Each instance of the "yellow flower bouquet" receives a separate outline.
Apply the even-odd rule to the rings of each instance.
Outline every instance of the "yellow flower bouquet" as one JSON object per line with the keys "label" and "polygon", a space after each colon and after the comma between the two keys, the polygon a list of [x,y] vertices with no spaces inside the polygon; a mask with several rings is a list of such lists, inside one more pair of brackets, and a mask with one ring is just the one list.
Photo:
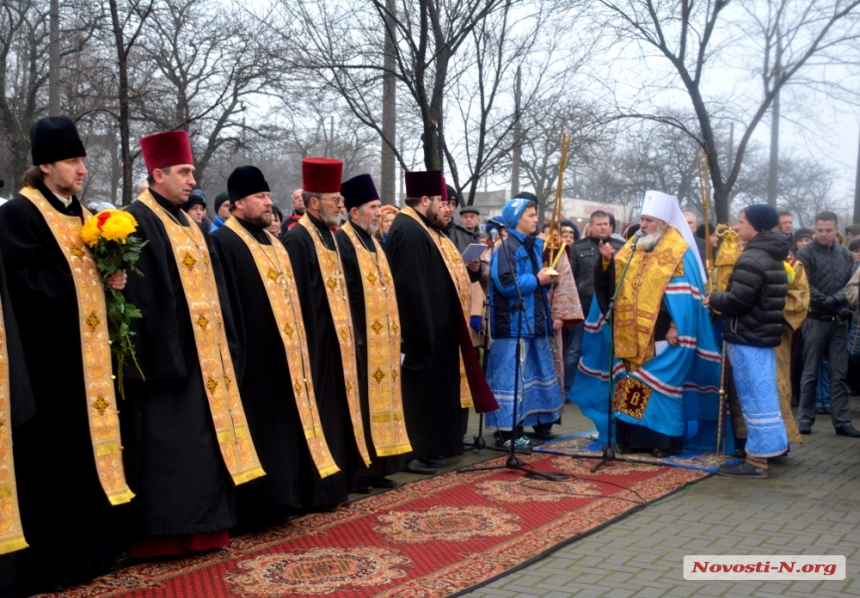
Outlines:
{"label": "yellow flower bouquet", "polygon": [[[134,266],[146,241],[130,236],[137,228],[137,220],[129,213],[122,210],[103,210],[92,217],[83,225],[81,233],[82,240],[89,246],[100,273],[104,279],[124,270],[143,276]],[[136,359],[135,348],[131,338],[135,333],[130,330],[131,320],[142,317],[140,310],[134,305],[126,302],[123,294],[106,284],[106,303],[108,319],[108,327],[112,353],[117,361],[117,378],[120,394],[124,399],[123,374],[126,359],[131,359],[143,377]]]}

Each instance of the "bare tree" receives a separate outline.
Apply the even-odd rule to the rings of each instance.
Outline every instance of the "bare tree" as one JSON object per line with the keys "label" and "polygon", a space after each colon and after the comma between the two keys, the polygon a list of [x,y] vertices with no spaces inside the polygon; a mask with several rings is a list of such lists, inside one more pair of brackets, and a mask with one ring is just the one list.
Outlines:
{"label": "bare tree", "polygon": [[[160,89],[154,90],[136,106],[139,117],[157,130],[186,129],[195,149],[196,177],[201,184],[205,183],[207,166],[215,153],[224,145],[238,145],[244,135],[256,135],[257,130],[243,131],[257,126],[257,122],[249,122],[244,113],[255,97],[273,93],[275,84],[286,74],[272,67],[268,59],[267,40],[263,35],[268,29],[250,34],[254,24],[246,12],[205,0],[165,0],[156,7],[150,30],[141,42],[141,54],[156,67],[161,79]],[[153,101],[153,95],[162,95],[167,101]]]}
{"label": "bare tree", "polygon": [[[589,57],[590,46],[586,41],[571,43],[567,34],[567,11],[560,9],[557,3],[537,0],[526,7],[509,2],[477,24],[460,54],[451,62],[458,74],[452,78],[447,95],[459,122],[456,128],[463,135],[452,139],[450,126],[444,148],[453,185],[466,199],[466,204],[471,205],[480,181],[502,161],[513,168],[510,157],[515,150],[519,151],[527,132],[523,125],[523,118],[533,110],[546,108],[546,98],[558,97],[558,90],[573,89],[572,78],[578,67]],[[467,167],[462,175],[458,165]]]}
{"label": "bare tree", "polygon": [[[555,193],[558,179],[562,132],[571,136],[571,147],[568,159],[568,175],[592,162],[599,144],[610,140],[612,132],[601,124],[600,113],[594,105],[569,96],[565,90],[534,102],[529,111],[523,115],[523,138],[520,143],[521,153],[521,178],[533,191],[543,205],[549,197]],[[509,172],[512,152],[498,162],[497,168],[501,171]],[[567,188],[573,188],[569,175],[565,180]]]}
{"label": "bare tree", "polygon": [[[698,125],[694,130],[674,118],[637,109],[622,109],[623,116],[651,119],[678,128],[694,138],[708,156],[718,221],[728,221],[730,192],[738,178],[746,149],[753,132],[770,107],[777,92],[802,70],[811,59],[857,39],[856,10],[860,0],[834,0],[815,2],[787,0],[749,0],[731,4],[736,10],[728,9],[730,0],[711,0],[699,3],[694,0],[666,3],[643,0],[610,1],[598,0],[594,15],[598,23],[615,31],[615,40],[623,44],[635,43],[639,49],[639,60],[655,51],[671,68],[672,82],[649,87],[647,101],[653,105],[657,91],[664,94],[668,86],[682,91],[688,96]],[[750,63],[762,65],[758,74],[761,86],[757,99],[738,98],[738,115],[743,114],[742,133],[734,155],[723,158],[717,139],[714,119],[720,116],[719,108],[732,96],[729,92],[715,98],[706,95],[706,88],[722,87],[711,83],[708,67],[730,60],[739,49],[744,53],[740,67],[747,70]]]}
{"label": "bare tree", "polygon": [[[339,92],[353,113],[379,135],[383,134],[378,106],[383,76],[386,72],[382,52],[385,35],[391,39],[396,67],[393,74],[408,93],[421,121],[424,165],[428,169],[442,169],[444,162],[445,113],[444,100],[449,81],[451,62],[477,26],[488,16],[510,4],[513,0],[399,0],[396,13],[390,12],[384,0],[366,0],[361,4],[339,2],[279,0],[277,7],[282,18],[275,27],[281,34],[286,56],[292,56],[293,64],[319,77],[318,84],[326,85]],[[402,167],[408,166],[393,140],[383,140],[388,143]],[[386,29],[393,23],[394,30]]]}
{"label": "bare tree", "polygon": [[129,104],[129,85],[128,68],[129,56],[143,29],[145,23],[152,12],[155,0],[127,0],[121,8],[117,0],[109,0],[111,19],[111,30],[114,36],[118,75],[118,94],[119,112],[118,116],[122,166],[122,205],[128,205],[132,202],[133,176],[133,158],[130,147],[130,128],[131,118]]}
{"label": "bare tree", "polygon": [[[838,212],[847,212],[850,207],[848,200],[835,197],[833,191],[835,173],[812,159],[790,155],[780,156],[778,167],[776,196],[778,209],[793,212],[803,226],[813,225],[815,214],[826,209]],[[745,174],[738,180],[736,200],[738,204],[743,205],[766,202],[769,195],[770,171],[770,162],[763,149],[758,146],[751,146],[751,150],[744,170]]]}
{"label": "bare tree", "polygon": [[[4,151],[0,152],[0,167],[7,171],[7,184],[15,189],[28,165],[30,127],[39,118],[46,115],[48,105],[49,61],[43,49],[50,45],[50,27],[49,22],[50,2],[43,0],[8,0],[0,3],[0,146]],[[58,49],[58,57],[62,63],[86,47],[101,17],[99,9],[79,0],[70,0],[62,5]],[[75,120],[80,114],[66,109],[66,113]]]}

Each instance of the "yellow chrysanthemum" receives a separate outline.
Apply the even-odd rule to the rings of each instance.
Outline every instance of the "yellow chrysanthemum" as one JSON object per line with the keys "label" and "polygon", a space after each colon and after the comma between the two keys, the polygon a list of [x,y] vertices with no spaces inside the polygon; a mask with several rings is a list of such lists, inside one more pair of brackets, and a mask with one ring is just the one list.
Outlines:
{"label": "yellow chrysanthemum", "polygon": [[128,236],[136,230],[137,226],[136,220],[131,215],[126,212],[118,210],[111,210],[110,216],[104,221],[101,227],[101,235],[105,240],[125,243]]}
{"label": "yellow chrysanthemum", "polygon": [[98,244],[99,239],[103,238],[107,241],[117,241],[124,244],[129,234],[133,233],[137,227],[137,223],[134,217],[127,212],[120,210],[103,210],[92,217],[83,225],[81,233],[82,240],[89,246],[94,247]]}
{"label": "yellow chrysanthemum", "polygon": [[84,224],[81,231],[81,236],[84,243],[91,247],[95,247],[98,243],[101,232],[98,227],[98,219],[94,217],[88,220]]}

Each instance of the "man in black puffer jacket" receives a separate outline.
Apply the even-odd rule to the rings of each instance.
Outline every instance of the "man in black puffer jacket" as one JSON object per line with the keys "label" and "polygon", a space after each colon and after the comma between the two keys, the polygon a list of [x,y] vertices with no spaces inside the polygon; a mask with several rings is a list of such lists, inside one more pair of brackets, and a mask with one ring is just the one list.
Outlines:
{"label": "man in black puffer jacket", "polygon": [[803,372],[801,377],[800,404],[798,414],[798,426],[801,434],[810,434],[815,418],[815,399],[818,382],[819,367],[822,357],[827,357],[829,364],[831,400],[831,420],[837,434],[852,437],[860,437],[860,432],[851,425],[851,413],[849,408],[847,382],[848,356],[847,350],[848,325],[853,315],[845,296],[844,288],[852,276],[854,260],[853,254],[834,240],[838,231],[838,216],[831,212],[821,212],[815,217],[815,238],[798,252],[796,257],[803,263],[808,278],[810,294],[809,313],[801,328],[803,340]]}
{"label": "man in black puffer jacket", "polygon": [[723,337],[748,435],[746,446],[746,459],[737,465],[721,465],[717,474],[734,477],[767,478],[767,458],[784,454],[788,448],[788,439],[779,406],[774,348],[780,344],[788,278],[783,264],[788,252],[788,240],[784,234],[771,231],[780,224],[778,214],[772,206],[760,204],[747,207],[739,216],[738,232],[740,240],[746,242],[746,247],[734,266],[726,291],[712,293],[704,302],[723,316]]}

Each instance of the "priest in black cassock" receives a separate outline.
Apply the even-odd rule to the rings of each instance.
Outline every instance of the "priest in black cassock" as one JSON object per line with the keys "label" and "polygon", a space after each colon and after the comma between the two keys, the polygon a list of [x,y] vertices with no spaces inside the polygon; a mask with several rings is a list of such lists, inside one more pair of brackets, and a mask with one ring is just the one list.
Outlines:
{"label": "priest in black cassock", "polygon": [[286,233],[284,243],[292,263],[306,329],[315,392],[324,432],[335,461],[341,471],[325,480],[327,506],[333,507],[346,501],[349,493],[356,490],[358,469],[370,463],[360,409],[353,329],[348,295],[343,275],[341,259],[332,229],[338,226],[342,200],[340,189],[343,165],[342,161],[323,158],[305,158],[302,163],[303,193],[306,211],[296,226]]}
{"label": "priest in black cassock", "polygon": [[397,483],[385,477],[403,470],[405,465],[403,455],[412,451],[404,423],[400,374],[400,331],[399,312],[390,268],[381,246],[375,237],[381,216],[381,203],[371,175],[363,174],[344,182],[340,187],[350,219],[336,234],[348,290],[356,344],[357,369],[363,422],[372,461],[368,469],[360,472],[361,480],[381,488],[393,488]]}
{"label": "priest in black cassock", "polygon": [[[20,194],[0,208],[0,251],[9,301],[2,306],[16,317],[34,401],[26,411],[13,414],[17,487],[25,538],[30,547],[18,553],[18,592],[26,594],[84,581],[107,571],[116,561],[113,505],[130,500],[119,452],[119,431],[110,367],[110,351],[107,335],[103,281],[79,233],[88,214],[76,197],[87,171],[84,162],[86,152],[72,121],[61,116],[38,120],[30,130],[34,166],[26,172]],[[90,427],[98,421],[105,425],[112,442],[103,449],[114,453],[97,458]],[[12,379],[24,371],[15,345],[9,344]],[[118,273],[106,281],[117,290],[124,288],[126,273]],[[100,473],[116,477],[114,485],[103,483]],[[36,414],[19,427],[20,416],[32,414]]]}
{"label": "priest in black cassock", "polygon": [[35,415],[35,404],[23,349],[11,299],[8,293],[2,257],[0,253],[0,418],[4,422],[11,422],[10,426],[0,425],[0,468],[4,473],[8,490],[0,500],[0,563],[0,598],[13,598],[16,594],[16,575],[17,551],[26,548],[18,501],[12,444],[26,423]]}
{"label": "priest in black cassock", "polygon": [[138,495],[130,515],[131,556],[143,558],[187,553],[222,546],[229,542],[228,529],[237,524],[234,486],[263,475],[245,419],[226,335],[233,332],[229,309],[222,311],[217,280],[223,277],[217,253],[211,248],[208,234],[180,209],[194,187],[194,167],[189,139],[186,131],[171,131],[142,138],[140,142],[150,185],[127,210],[139,221],[136,235],[147,241],[137,266],[144,276],[131,278],[125,292],[126,299],[141,309],[143,317],[132,324],[140,373],[133,364],[126,363],[125,379],[126,399],[121,412],[126,466],[131,487]]}
{"label": "priest in black cassock", "polygon": [[299,510],[313,510],[330,506],[339,500],[338,482],[327,479],[338,471],[323,434],[313,386],[306,332],[290,259],[280,241],[266,230],[272,223],[272,205],[270,188],[261,171],[253,166],[242,166],[232,171],[227,184],[231,216],[211,237],[222,261],[234,319],[240,332],[236,350],[243,355],[240,390],[252,436],[266,475],[236,489],[240,530],[259,528],[280,522],[286,515]]}
{"label": "priest in black cassock", "polygon": [[469,407],[474,405],[481,413],[497,408],[472,348],[464,314],[470,314],[471,291],[469,274],[455,245],[441,232],[447,222],[439,217],[443,192],[443,180],[440,171],[406,172],[407,204],[392,224],[386,244],[386,250],[393,275],[401,319],[404,360],[402,364],[402,391],[407,431],[414,450],[405,470],[431,474],[433,468],[447,466],[447,457],[462,454]]}

